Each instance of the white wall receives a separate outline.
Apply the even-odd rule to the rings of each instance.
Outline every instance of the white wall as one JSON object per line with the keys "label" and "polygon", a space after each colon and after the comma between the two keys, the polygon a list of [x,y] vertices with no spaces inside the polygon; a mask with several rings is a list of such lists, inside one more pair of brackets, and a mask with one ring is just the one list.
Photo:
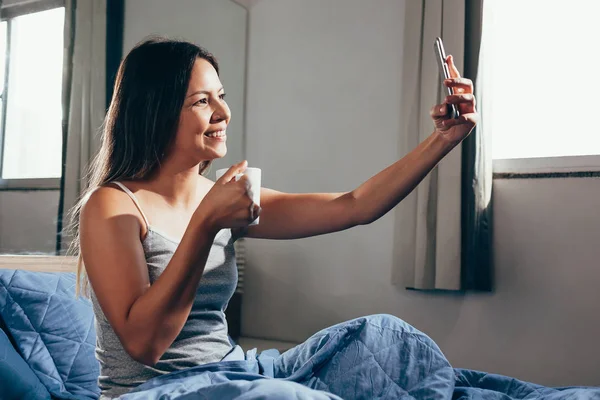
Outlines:
{"label": "white wall", "polygon": [[[296,192],[349,190],[397,158],[397,133],[400,127],[399,111],[400,95],[402,26],[404,3],[394,0],[366,2],[360,0],[326,1],[262,0],[250,9],[247,112],[247,155],[249,162],[264,169],[263,185],[279,190]],[[323,237],[279,243],[256,241],[248,242],[248,262],[243,317],[244,334],[300,340],[316,330],[333,322],[367,312],[376,300],[372,296],[393,289],[389,285],[393,223],[390,217],[374,225]],[[372,253],[377,255],[377,262],[373,264]]]}
{"label": "white wall", "polygon": [[[495,187],[495,211],[496,293],[465,296],[411,292],[390,284],[393,255],[393,217],[391,213],[373,224],[333,235],[287,242],[249,241],[242,328],[244,335],[299,341],[326,326],[364,314],[389,313],[403,318],[431,336],[455,366],[506,374],[548,385],[599,384],[600,350],[600,319],[595,311],[600,303],[600,276],[599,259],[600,214],[593,212],[600,193],[600,180],[593,179],[497,180]],[[247,109],[247,156],[250,163],[263,168],[265,186],[292,192],[349,190],[398,158],[398,142],[404,6],[403,0],[327,0],[259,0],[250,10]]]}
{"label": "white wall", "polygon": [[243,140],[246,57],[246,24],[247,12],[245,8],[230,0],[125,0],[124,34],[124,56],[138,42],[150,35],[160,35],[175,39],[187,40],[203,47],[215,55],[220,65],[220,77],[227,94],[227,101],[232,111],[232,119],[228,129],[228,156],[213,163],[211,178],[214,178],[214,173],[218,168],[227,167],[243,159]]}
{"label": "white wall", "polygon": [[6,254],[39,253],[54,254],[56,246],[56,226],[59,196],[59,190],[51,190],[47,191],[0,191],[0,253]]}

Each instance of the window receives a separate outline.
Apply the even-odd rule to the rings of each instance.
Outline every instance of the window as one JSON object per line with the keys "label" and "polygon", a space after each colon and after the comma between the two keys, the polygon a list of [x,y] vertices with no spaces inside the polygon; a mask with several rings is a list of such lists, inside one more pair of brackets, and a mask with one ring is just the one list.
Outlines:
{"label": "window", "polygon": [[27,9],[20,15],[11,15],[0,23],[0,100],[1,104],[0,127],[0,167],[2,181],[47,178],[59,178],[61,174],[62,146],[62,90],[64,7],[48,9],[47,4],[38,0],[37,4],[45,5],[42,11]]}
{"label": "window", "polygon": [[483,63],[481,81],[483,90],[482,109],[483,121],[492,138],[493,160],[521,159],[562,157],[553,161],[533,161],[544,170],[554,165],[565,165],[565,159],[584,169],[594,163],[600,168],[600,125],[597,120],[599,113],[596,97],[600,90],[600,81],[597,77],[597,52],[600,35],[600,24],[597,19],[600,14],[600,0],[547,1],[543,0],[489,0],[484,3],[482,50]]}

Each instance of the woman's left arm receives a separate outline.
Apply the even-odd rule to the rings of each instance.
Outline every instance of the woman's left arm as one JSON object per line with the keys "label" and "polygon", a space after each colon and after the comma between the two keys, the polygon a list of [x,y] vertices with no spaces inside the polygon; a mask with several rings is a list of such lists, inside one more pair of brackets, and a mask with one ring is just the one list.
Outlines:
{"label": "woman's left arm", "polygon": [[[256,238],[279,239],[289,239],[307,237],[339,231],[358,225],[368,224],[380,218],[405,198],[437,164],[447,154],[466,137],[477,123],[478,117],[475,107],[472,82],[467,79],[461,78],[452,61],[451,56],[447,56],[453,78],[445,81],[445,85],[453,88],[455,94],[447,96],[444,103],[432,108],[431,115],[436,129],[429,137],[403,158],[369,179],[353,191],[345,193],[290,194],[266,189],[261,190],[261,204],[260,223],[247,228],[245,236]],[[450,119],[448,104],[456,104],[461,114],[458,119]]]}
{"label": "woman's left arm", "polygon": [[414,189],[417,185],[453,147],[438,134],[434,133],[408,155],[369,179],[356,189],[347,193],[329,193],[297,194],[283,193],[267,189],[261,189],[261,203],[260,224],[248,227],[246,237],[273,239],[291,239],[312,236],[334,232],[375,221],[395,206]]}

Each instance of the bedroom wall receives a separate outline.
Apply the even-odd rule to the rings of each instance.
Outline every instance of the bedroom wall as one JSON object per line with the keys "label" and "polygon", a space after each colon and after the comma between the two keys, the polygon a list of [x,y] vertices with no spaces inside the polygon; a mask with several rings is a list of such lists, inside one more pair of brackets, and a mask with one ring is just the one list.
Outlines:
{"label": "bedroom wall", "polygon": [[[390,283],[393,248],[393,214],[388,215],[372,225],[322,237],[286,242],[249,241],[243,316],[243,335],[300,342],[321,328],[365,314],[388,313],[399,316],[426,332],[437,342],[454,365],[505,374],[550,385],[599,384],[600,348],[596,343],[600,333],[600,320],[595,311],[600,303],[599,245],[600,217],[594,206],[600,196],[600,179],[501,180],[495,182],[495,255],[497,288],[495,293],[465,296],[409,292]],[[349,190],[397,159],[402,55],[404,0],[381,0],[366,2],[359,0],[258,0],[250,7],[247,112],[247,154],[250,164],[264,168],[264,185],[280,190],[296,192]]]}
{"label": "bedroom wall", "polygon": [[6,254],[33,253],[39,253],[54,254],[56,245],[56,225],[59,195],[59,190],[37,191],[8,191],[2,190],[0,194],[0,253]]}

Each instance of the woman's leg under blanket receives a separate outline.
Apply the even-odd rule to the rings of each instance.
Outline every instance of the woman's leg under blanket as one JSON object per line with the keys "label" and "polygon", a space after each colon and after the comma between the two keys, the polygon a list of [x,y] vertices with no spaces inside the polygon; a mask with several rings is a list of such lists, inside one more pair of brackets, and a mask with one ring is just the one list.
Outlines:
{"label": "woman's leg under blanket", "polygon": [[451,399],[454,386],[454,371],[436,344],[429,337],[398,318],[388,315],[374,315],[356,319],[336,325],[318,332],[302,344],[287,351],[274,361],[274,373],[275,377],[294,381],[315,389],[327,391],[346,399],[407,399],[411,398],[424,399]]}

